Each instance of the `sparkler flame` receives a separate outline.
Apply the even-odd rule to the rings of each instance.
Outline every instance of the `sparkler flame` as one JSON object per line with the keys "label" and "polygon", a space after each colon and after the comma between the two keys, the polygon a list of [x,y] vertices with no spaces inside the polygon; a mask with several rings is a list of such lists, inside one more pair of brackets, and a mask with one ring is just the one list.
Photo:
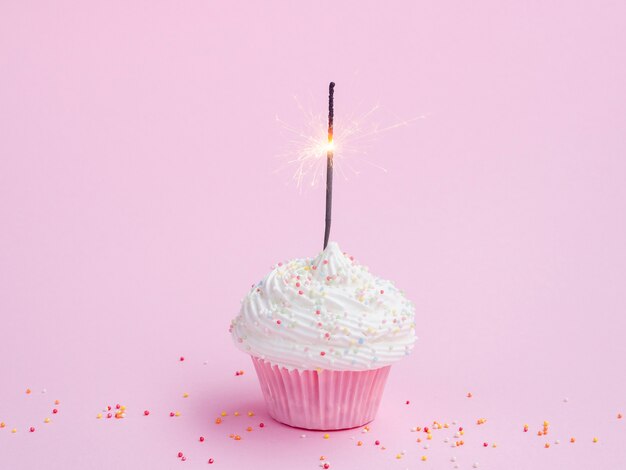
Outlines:
{"label": "sparkler flame", "polygon": [[328,151],[333,151],[333,166],[346,181],[349,174],[356,175],[360,173],[355,162],[365,163],[387,173],[384,167],[368,159],[368,148],[380,135],[397,128],[404,127],[417,120],[425,118],[424,115],[406,120],[398,120],[387,126],[374,122],[375,113],[381,109],[377,104],[361,115],[335,115],[333,140],[328,140],[327,116],[322,113],[314,113],[303,106],[296,96],[294,98],[305,119],[302,127],[293,126],[276,116],[276,120],[283,131],[290,135],[286,151],[277,156],[285,162],[275,171],[281,171],[287,168],[295,168],[290,179],[301,191],[304,185],[315,186],[323,177]]}

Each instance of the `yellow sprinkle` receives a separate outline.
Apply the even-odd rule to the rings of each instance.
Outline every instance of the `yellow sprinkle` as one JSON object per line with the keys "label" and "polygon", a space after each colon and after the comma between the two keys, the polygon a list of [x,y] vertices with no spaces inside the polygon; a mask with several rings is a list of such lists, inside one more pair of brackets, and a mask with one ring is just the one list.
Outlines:
{"label": "yellow sprinkle", "polygon": [[17,433],[17,429],[15,428],[14,428],[10,431],[13,433]]}
{"label": "yellow sprinkle", "polygon": [[250,417],[254,416],[254,414],[251,410],[250,412],[249,410],[248,415]]}
{"label": "yellow sprinkle", "polygon": [[426,461],[427,460],[427,456],[425,455],[424,454],[421,458],[422,461]]}
{"label": "yellow sprinkle", "polygon": [[464,435],[464,430],[462,430],[460,431],[459,432],[460,435]]}
{"label": "yellow sprinkle", "polygon": [[44,423],[48,423],[50,422],[50,418],[46,417],[44,420]]}
{"label": "yellow sprinkle", "polygon": [[330,435],[327,433],[323,435],[324,440],[325,439],[329,439]]}
{"label": "yellow sprinkle", "polygon": [[188,393],[184,393],[183,396],[183,398],[188,398],[189,396],[189,394]]}
{"label": "yellow sprinkle", "polygon": [[397,454],[396,457],[396,459],[401,459],[402,458],[402,454]]}
{"label": "yellow sprinkle", "polygon": [[97,419],[101,419],[102,418],[102,414],[100,413],[99,412],[96,416]]}
{"label": "yellow sprinkle", "polygon": [[427,434],[427,439],[430,440],[432,440],[432,434],[430,433]]}
{"label": "yellow sprinkle", "polygon": [[550,425],[551,424],[547,421],[544,421],[543,424],[544,427],[546,427]]}
{"label": "yellow sprinkle", "polygon": [[597,443],[598,442],[598,438],[596,437],[594,437],[593,440],[594,443]]}
{"label": "yellow sprinkle", "polygon": [[180,411],[176,411],[175,414],[176,418],[177,417],[181,415],[181,412]]}
{"label": "yellow sprinkle", "polygon": [[223,417],[227,416],[227,414],[224,410],[223,412],[222,410],[221,415]]}

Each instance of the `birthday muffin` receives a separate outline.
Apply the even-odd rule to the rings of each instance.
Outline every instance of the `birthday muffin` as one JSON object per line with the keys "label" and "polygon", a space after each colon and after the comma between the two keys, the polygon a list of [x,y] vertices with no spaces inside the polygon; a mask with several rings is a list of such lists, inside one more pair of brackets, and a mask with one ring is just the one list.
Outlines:
{"label": "birthday muffin", "polygon": [[270,415],[278,421],[295,427],[324,430],[352,428],[372,421],[375,417],[391,365],[411,352],[415,342],[414,306],[392,282],[375,277],[352,257],[342,252],[336,243],[332,242],[315,259],[297,259],[276,265],[243,299],[240,312],[231,323],[230,331],[237,348],[251,355]]}

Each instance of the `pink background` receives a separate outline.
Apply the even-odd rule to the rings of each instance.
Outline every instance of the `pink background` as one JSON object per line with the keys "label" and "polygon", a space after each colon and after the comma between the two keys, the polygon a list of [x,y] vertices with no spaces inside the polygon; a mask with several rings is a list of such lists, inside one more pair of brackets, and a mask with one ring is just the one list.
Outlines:
{"label": "pink background", "polygon": [[[626,5],[615,1],[344,2],[74,1],[37,2],[22,0],[0,4],[0,422],[0,469],[206,468],[210,456],[216,468],[318,468],[320,454],[327,456],[332,469],[453,469],[452,455],[464,470],[477,461],[482,469],[626,468],[626,419],[617,419],[617,412],[626,413],[625,347],[626,275]],[[394,279],[416,303],[419,341],[415,354],[393,368],[380,415],[366,435],[359,430],[332,433],[330,438],[281,426],[266,416],[250,360],[233,347],[226,329],[247,289],[276,261],[318,253],[323,235],[323,186],[298,192],[285,172],[275,173],[286,140],[274,116],[299,126],[305,123],[292,97],[297,94],[323,114],[328,80],[336,80],[337,119],[381,102],[380,123],[426,115],[371,142],[368,158],[388,169],[387,174],[355,159],[361,175],[336,182],[332,238],[380,276]],[[437,420],[465,426],[464,446],[453,450],[443,440],[451,430],[434,431],[428,451],[409,429]],[[128,406],[126,419],[96,420],[95,415],[107,404]],[[551,422],[549,436],[535,436],[544,419]],[[230,414],[219,427],[213,421],[223,409]],[[52,416],[53,400],[60,399],[59,413]]]}

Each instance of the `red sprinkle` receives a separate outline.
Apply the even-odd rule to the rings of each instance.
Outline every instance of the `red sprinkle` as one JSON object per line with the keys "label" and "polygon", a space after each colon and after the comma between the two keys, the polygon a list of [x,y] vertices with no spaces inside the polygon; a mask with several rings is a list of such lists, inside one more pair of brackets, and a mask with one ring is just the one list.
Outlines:
{"label": "red sprinkle", "polygon": [[202,436],[200,436],[199,439],[200,442],[204,442],[205,438]]}
{"label": "red sprinkle", "polygon": [[484,447],[488,447],[488,443],[486,442],[484,442],[483,445]]}
{"label": "red sprinkle", "polygon": [[214,463],[214,459],[210,458],[208,461],[209,464],[213,464]]}
{"label": "red sprinkle", "polygon": [[380,445],[380,441],[378,440],[376,440],[375,443],[375,445],[378,445],[376,446]]}
{"label": "red sprinkle", "polygon": [[380,294],[384,294],[384,290],[380,290]]}
{"label": "red sprinkle", "polygon": [[427,433],[428,433],[429,429],[428,427],[424,427],[423,431]]}
{"label": "red sprinkle", "polygon": [[35,432],[35,428],[34,427],[30,427],[29,431],[32,433],[33,432]]}
{"label": "red sprinkle", "polygon": [[120,409],[121,408],[120,404],[116,404],[116,409]]}
{"label": "red sprinkle", "polygon": [[325,469],[329,469],[330,467],[331,466],[327,463],[325,463],[323,467]]}
{"label": "red sprinkle", "polygon": [[184,456],[180,459],[183,461],[186,461],[187,458]]}
{"label": "red sprinkle", "polygon": [[265,426],[264,423],[261,423],[260,422],[259,427],[263,428]]}
{"label": "red sprinkle", "polygon": [[182,458],[183,457],[183,453],[182,452],[178,452],[178,458]]}
{"label": "red sprinkle", "polygon": [[182,355],[179,360],[181,361],[181,362],[185,360],[185,359]]}
{"label": "red sprinkle", "polygon": [[174,412],[170,412],[169,416],[170,414],[170,417],[174,417],[175,415],[175,413]]}
{"label": "red sprinkle", "polygon": [[277,320],[276,322],[279,326],[281,324],[281,320]]}
{"label": "red sprinkle", "polygon": [[298,293],[299,295],[303,295],[304,292],[301,290],[299,290]]}
{"label": "red sprinkle", "polygon": [[147,410],[145,410],[144,413],[145,416],[147,416],[151,413]]}
{"label": "red sprinkle", "polygon": [[52,410],[52,412],[53,414],[57,414],[58,412],[58,411],[56,408]]}
{"label": "red sprinkle", "polygon": [[408,399],[406,402],[406,405],[409,405],[410,403],[410,402]]}
{"label": "red sprinkle", "polygon": [[321,351],[320,354],[321,356],[325,356],[326,353],[323,351]]}

